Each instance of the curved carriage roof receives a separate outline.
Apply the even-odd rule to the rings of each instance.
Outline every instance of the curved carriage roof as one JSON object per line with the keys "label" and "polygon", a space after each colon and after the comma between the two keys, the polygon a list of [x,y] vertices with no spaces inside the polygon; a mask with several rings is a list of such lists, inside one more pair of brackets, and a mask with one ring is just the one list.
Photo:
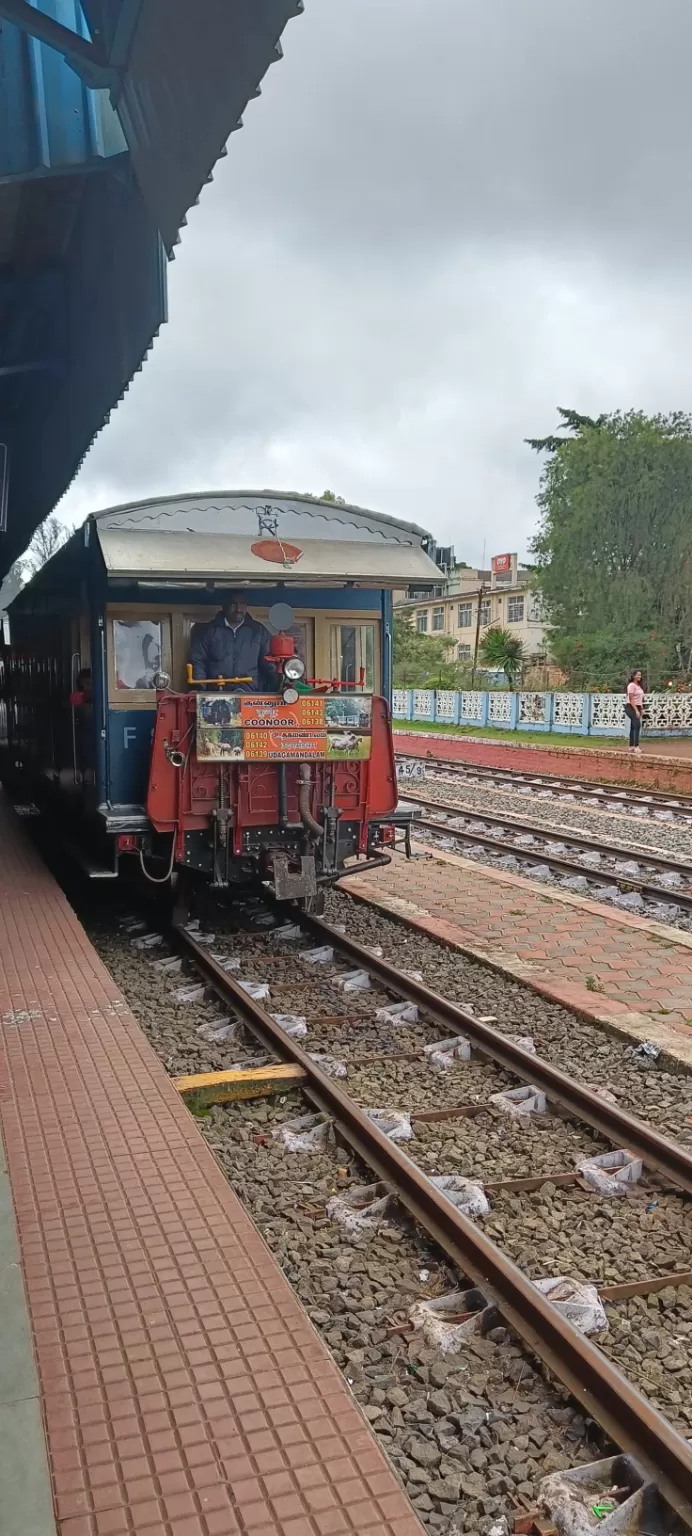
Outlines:
{"label": "curved carriage roof", "polygon": [[281,584],[296,588],[352,586],[375,589],[399,589],[419,580],[433,585],[439,578],[432,537],[420,526],[365,508],[298,493],[241,490],[169,496],[120,505],[94,513],[24,587],[13,605],[26,610],[51,595],[64,597],[74,582],[82,579],[85,546],[95,543],[100,550],[109,582],[131,588],[203,586],[222,589],[241,584],[266,589]]}
{"label": "curved carriage roof", "polygon": [[321,537],[379,539],[396,542],[416,542],[426,549],[433,544],[432,535],[418,525],[348,503],[304,494],[267,489],[257,490],[242,489],[225,491],[187,493],[122,504],[93,514],[100,531],[107,528],[138,529],[142,531],[251,534],[257,538],[270,535],[268,524],[276,519],[281,537]]}
{"label": "curved carriage roof", "polygon": [[434,547],[430,534],[417,525],[343,502],[290,493],[241,490],[159,498],[103,510],[93,517],[106,568],[111,579],[160,578],[165,581],[203,579],[219,585],[237,581],[269,585],[280,579],[293,585],[353,583],[378,587],[406,585],[415,579],[434,580],[439,573],[428,551]]}

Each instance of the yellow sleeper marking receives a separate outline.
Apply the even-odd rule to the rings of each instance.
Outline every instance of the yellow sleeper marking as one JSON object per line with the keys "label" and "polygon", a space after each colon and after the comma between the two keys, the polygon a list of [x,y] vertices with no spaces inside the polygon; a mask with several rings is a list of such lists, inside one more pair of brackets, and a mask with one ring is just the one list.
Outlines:
{"label": "yellow sleeper marking", "polygon": [[260,1067],[191,1075],[172,1079],[173,1087],[183,1096],[194,1095],[197,1104],[220,1103],[266,1096],[289,1090],[305,1081],[307,1075],[302,1067],[292,1064],[274,1064]]}

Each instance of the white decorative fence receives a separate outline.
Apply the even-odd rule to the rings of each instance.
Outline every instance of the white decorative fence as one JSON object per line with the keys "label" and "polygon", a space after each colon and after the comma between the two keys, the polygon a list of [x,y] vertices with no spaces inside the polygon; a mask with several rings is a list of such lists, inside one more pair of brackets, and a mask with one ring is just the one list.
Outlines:
{"label": "white decorative fence", "polygon": [[[395,719],[439,724],[492,727],[499,729],[586,735],[618,736],[628,729],[624,695],[599,693],[556,692],[462,691],[413,689],[393,689],[393,714]],[[692,693],[654,693],[647,697],[645,708],[645,728],[648,735],[692,735]]]}

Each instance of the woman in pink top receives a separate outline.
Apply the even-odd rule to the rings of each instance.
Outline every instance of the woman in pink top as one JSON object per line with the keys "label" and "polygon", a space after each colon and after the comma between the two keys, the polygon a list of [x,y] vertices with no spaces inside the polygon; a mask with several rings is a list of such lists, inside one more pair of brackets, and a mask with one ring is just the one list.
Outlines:
{"label": "woman in pink top", "polygon": [[637,669],[631,672],[627,688],[627,699],[625,710],[630,722],[629,748],[636,752],[641,752],[639,741],[643,716],[644,694],[641,670]]}

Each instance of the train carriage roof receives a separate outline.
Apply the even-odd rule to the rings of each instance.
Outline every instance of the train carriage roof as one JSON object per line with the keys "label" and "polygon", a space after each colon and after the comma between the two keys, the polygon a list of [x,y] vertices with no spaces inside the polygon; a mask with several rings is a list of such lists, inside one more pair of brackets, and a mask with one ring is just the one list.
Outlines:
{"label": "train carriage roof", "polygon": [[243,490],[162,498],[112,508],[94,515],[93,522],[110,579],[185,581],[196,579],[217,583],[230,579],[270,585],[278,579],[294,585],[337,585],[348,582],[380,588],[404,586],[415,580],[434,580],[440,575],[428,551],[433,547],[430,535],[417,525],[339,501],[265,490],[257,492]]}

